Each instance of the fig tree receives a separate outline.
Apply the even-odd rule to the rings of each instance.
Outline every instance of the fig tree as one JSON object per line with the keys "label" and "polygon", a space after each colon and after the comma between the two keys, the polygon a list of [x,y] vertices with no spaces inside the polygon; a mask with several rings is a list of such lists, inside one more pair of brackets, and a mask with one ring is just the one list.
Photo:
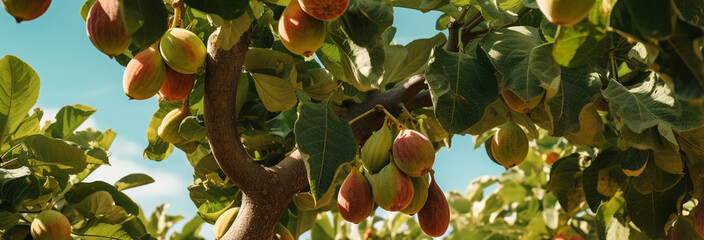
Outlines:
{"label": "fig tree", "polygon": [[343,14],[346,10],[349,4],[349,0],[298,0],[301,7],[304,11],[312,17],[323,21],[327,20],[331,20],[337,18]]}
{"label": "fig tree", "polygon": [[537,0],[537,3],[541,11],[549,21],[557,25],[565,27],[573,26],[583,20],[589,13],[596,0]]}
{"label": "fig tree", "polygon": [[143,100],[150,98],[158,92],[164,82],[165,74],[165,65],[158,51],[155,48],[151,47],[141,51],[129,61],[124,71],[123,80],[123,88],[125,93],[130,99]]}
{"label": "fig tree", "polygon": [[35,19],[44,14],[50,5],[52,0],[2,0],[3,5],[5,9],[9,14],[13,16],[18,23]]}
{"label": "fig tree", "polygon": [[30,228],[30,232],[32,236],[35,240],[67,240],[71,238],[71,225],[68,219],[61,213],[57,211],[53,210],[45,210],[38,214],[32,222]]}
{"label": "fig tree", "polygon": [[297,0],[291,0],[288,6],[286,7],[279,20],[278,30],[281,41],[286,48],[293,53],[307,57],[312,56],[322,45],[326,36],[326,29],[325,22],[314,18],[310,16],[302,9]]}
{"label": "fig tree", "polygon": [[86,19],[86,29],[88,37],[96,48],[111,58],[120,54],[128,48],[131,42],[130,38],[127,34],[121,17],[120,4],[118,0],[99,0],[94,3],[90,9]]}
{"label": "fig tree", "polygon": [[162,56],[167,65],[177,72],[184,74],[196,74],[202,69],[205,63],[207,51],[205,46],[199,37],[190,31],[182,28],[174,28],[167,30],[161,38],[159,48]]}

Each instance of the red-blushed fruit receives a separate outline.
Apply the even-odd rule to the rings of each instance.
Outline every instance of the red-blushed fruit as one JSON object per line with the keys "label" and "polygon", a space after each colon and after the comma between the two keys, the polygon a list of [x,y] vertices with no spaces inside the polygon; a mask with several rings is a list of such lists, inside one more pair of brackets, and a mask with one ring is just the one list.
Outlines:
{"label": "red-blushed fruit", "polygon": [[131,41],[127,34],[121,17],[121,13],[118,0],[99,0],[94,3],[89,12],[86,19],[86,29],[88,37],[96,48],[111,58],[120,54],[126,50],[129,46]]}
{"label": "red-blushed fruit", "polygon": [[559,154],[555,152],[549,152],[541,155],[543,161],[548,164],[551,165],[556,162],[559,158]]}
{"label": "red-blushed fruit", "polygon": [[160,40],[159,49],[163,58],[167,65],[177,72],[185,74],[195,74],[199,72],[205,64],[207,51],[205,46],[199,37],[190,31],[182,28],[173,28],[166,31]]}
{"label": "red-blushed fruit", "polygon": [[349,4],[349,0],[298,0],[301,7],[304,11],[312,17],[321,20],[331,20],[337,18],[343,14],[346,10]]}
{"label": "red-blushed fruit", "polygon": [[141,51],[132,59],[129,62],[125,69],[123,77],[123,88],[127,96],[131,99],[142,100],[150,98],[157,94],[164,81],[165,75],[165,65],[161,58],[161,56],[155,48],[151,47]]}
{"label": "red-blushed fruit", "polygon": [[575,25],[587,17],[591,9],[595,2],[595,0],[536,0],[540,10],[544,14],[548,21],[560,26],[567,27]]}
{"label": "red-blushed fruit", "polygon": [[325,22],[314,18],[310,16],[302,9],[297,0],[291,0],[288,6],[286,7],[279,20],[278,30],[281,41],[286,48],[293,53],[307,57],[312,56],[322,45],[326,36],[326,27]]}
{"label": "red-blushed fruit", "polygon": [[231,226],[235,220],[240,208],[239,207],[235,207],[227,210],[219,216],[215,223],[213,227],[215,239],[219,240],[220,239],[224,236],[227,231]]}
{"label": "red-blushed fruit", "polygon": [[371,180],[373,196],[374,200],[379,207],[388,211],[400,211],[406,208],[410,204],[413,199],[413,183],[409,176],[399,170],[393,162],[389,163],[389,164],[376,174],[372,175],[372,180]]}
{"label": "red-blushed fruit", "polygon": [[527,113],[531,110],[537,106],[542,98],[542,95],[531,100],[527,101],[520,97],[516,93],[509,89],[505,88],[500,91],[506,105],[513,110],[520,113]]}
{"label": "red-blushed fruit", "polygon": [[160,95],[162,99],[171,102],[180,102],[187,98],[191,91],[194,85],[195,79],[195,74],[183,74],[175,71],[167,66],[166,68],[164,82],[161,87],[159,91]]}
{"label": "red-blushed fruit", "polygon": [[71,233],[71,225],[68,219],[61,213],[57,211],[53,210],[45,210],[38,214],[32,222],[31,225],[30,232],[33,238],[37,240],[66,240],[70,239]]}
{"label": "red-blushed fruit", "polygon": [[2,0],[3,5],[5,9],[9,14],[13,16],[18,23],[35,19],[44,14],[50,5],[52,0]]}
{"label": "red-blushed fruit", "polygon": [[496,161],[506,168],[511,168],[523,162],[527,155],[529,148],[527,136],[521,127],[511,120],[510,120],[503,124],[500,128],[493,136],[491,144],[491,149],[492,155]]}
{"label": "red-blushed fruit", "polygon": [[385,125],[378,130],[374,132],[364,144],[361,150],[360,156],[364,166],[370,173],[374,174],[378,172],[390,162],[390,152],[393,142],[393,135],[390,129]]}
{"label": "red-blushed fruit", "polygon": [[418,213],[422,209],[425,204],[428,195],[429,181],[429,173],[421,177],[412,177],[411,179],[413,183],[414,189],[413,199],[409,205],[404,209],[400,212],[411,215]]}
{"label": "red-blushed fruit", "polygon": [[363,238],[363,240],[370,240],[374,239],[374,233],[373,228],[368,228],[365,232]]}
{"label": "red-blushed fruit", "polygon": [[568,240],[561,234],[558,235],[551,239],[554,240]]}
{"label": "red-blushed fruit", "polygon": [[422,209],[418,213],[418,222],[424,232],[428,235],[434,237],[440,237],[445,233],[449,225],[450,217],[450,213],[449,206],[444,194],[431,174],[431,182],[428,191],[428,196],[425,204]]}
{"label": "red-blushed fruit", "polygon": [[190,116],[190,110],[188,106],[184,105],[180,108],[174,109],[165,116],[160,126],[158,127],[157,132],[159,137],[166,142],[174,144],[182,144],[188,140],[181,136],[178,130],[182,121],[187,117]]}
{"label": "red-blushed fruit", "polygon": [[355,166],[352,166],[351,171],[341,186],[338,194],[337,201],[339,211],[342,218],[350,222],[357,224],[369,217],[373,209],[373,199],[371,186],[369,182],[359,171]]}
{"label": "red-blushed fruit", "polygon": [[421,177],[431,170],[435,160],[435,149],[427,137],[415,130],[404,129],[400,131],[395,140],[394,140],[392,152],[394,157],[394,161],[400,170],[412,177]]}
{"label": "red-blushed fruit", "polygon": [[700,200],[695,207],[691,210],[690,214],[692,218],[692,222],[697,233],[703,238],[704,238],[704,205],[702,200],[700,198]]}

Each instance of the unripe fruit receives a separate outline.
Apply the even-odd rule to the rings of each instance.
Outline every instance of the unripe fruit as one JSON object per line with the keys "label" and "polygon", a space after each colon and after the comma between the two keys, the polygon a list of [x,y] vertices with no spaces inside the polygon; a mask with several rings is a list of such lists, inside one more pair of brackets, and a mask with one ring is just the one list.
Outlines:
{"label": "unripe fruit", "polygon": [[32,222],[30,230],[32,237],[37,240],[65,240],[70,239],[71,229],[71,225],[68,219],[61,213],[57,211],[51,210],[45,210],[38,214]]}
{"label": "unripe fruit", "polygon": [[175,109],[168,113],[164,118],[161,124],[157,130],[159,137],[166,142],[174,144],[178,144],[187,141],[186,139],[182,137],[178,131],[181,123],[186,117],[190,116],[190,110],[184,104],[184,107]]}
{"label": "unripe fruit", "polygon": [[165,65],[158,51],[155,48],[151,47],[141,51],[132,59],[129,62],[125,69],[123,77],[123,88],[127,96],[131,99],[144,100],[152,97],[158,92],[164,82],[165,74]]}
{"label": "unripe fruit", "polygon": [[450,215],[449,206],[444,194],[436,182],[433,175],[431,177],[431,182],[428,191],[428,195],[426,203],[418,213],[418,222],[424,232],[428,235],[434,237],[440,237],[445,233],[449,225]]}
{"label": "unripe fruit", "polygon": [[225,234],[227,231],[231,226],[235,220],[240,208],[239,207],[235,207],[227,210],[219,216],[214,225],[214,235],[217,240],[221,239]]}
{"label": "unripe fruit", "polygon": [[273,238],[275,240],[294,240],[293,236],[292,235],[288,229],[280,223],[277,223],[276,228],[275,226]]}
{"label": "unripe fruit", "polygon": [[341,186],[337,199],[338,208],[343,219],[358,224],[369,216],[373,209],[373,199],[371,186],[369,182],[358,170],[355,166],[352,166],[351,171]]}
{"label": "unripe fruit", "polygon": [[543,161],[548,164],[551,165],[556,162],[559,158],[559,154],[555,152],[548,152],[550,153],[545,153],[541,156]]}
{"label": "unripe fruit", "polygon": [[524,100],[524,99],[516,94],[516,93],[509,89],[502,89],[500,92],[505,102],[508,107],[517,112],[522,113],[527,113],[531,110],[537,106],[542,98],[542,95],[536,98],[529,101]]}
{"label": "unripe fruit", "polygon": [[390,152],[393,141],[393,135],[390,129],[385,125],[380,129],[373,133],[365,143],[361,150],[361,159],[366,169],[373,174],[378,172],[390,162]]}
{"label": "unripe fruit", "polygon": [[185,74],[196,74],[203,68],[206,58],[206,47],[198,36],[188,30],[181,28],[173,28],[168,30],[167,30],[161,38],[159,48],[162,56],[167,65],[177,72]]}
{"label": "unripe fruit", "polygon": [[326,36],[326,27],[324,22],[310,16],[304,11],[296,0],[292,0],[281,15],[278,26],[279,36],[284,46],[292,53],[308,57],[314,54],[322,45]]}
{"label": "unripe fruit", "polygon": [[379,207],[388,211],[400,211],[406,208],[410,204],[413,199],[413,184],[409,176],[408,176],[398,169],[394,163],[390,163],[377,174],[373,175],[372,184],[372,188],[374,200]]}
{"label": "unripe fruit", "polygon": [[519,125],[510,120],[509,119],[494,135],[491,144],[492,144],[491,149],[494,159],[506,168],[511,168],[521,163],[526,157],[529,149],[527,137]]}
{"label": "unripe fruit", "polygon": [[321,20],[331,20],[337,18],[343,14],[346,10],[349,4],[349,0],[298,0],[301,7],[304,11],[312,17]]}
{"label": "unripe fruit", "polygon": [[126,32],[122,19],[118,0],[99,0],[94,3],[89,12],[86,19],[86,29],[88,37],[96,48],[111,58],[120,54],[126,50],[129,46],[131,41]]}
{"label": "unripe fruit", "polygon": [[541,11],[550,22],[565,27],[573,26],[581,21],[586,17],[587,17],[591,9],[595,2],[595,0],[537,0],[537,3]]}
{"label": "unripe fruit", "polygon": [[414,130],[405,129],[400,131],[393,144],[393,150],[394,161],[400,170],[412,177],[419,177],[424,175],[431,170],[435,160],[435,149],[427,137],[420,133]]}
{"label": "unripe fruit", "polygon": [[160,95],[162,99],[171,102],[180,102],[187,98],[190,93],[193,87],[195,80],[195,74],[183,74],[175,71],[169,67],[166,67],[164,82],[161,87],[159,91]]}
{"label": "unripe fruit", "polygon": [[50,5],[52,0],[3,0],[2,2],[6,11],[15,18],[18,23],[35,19],[44,14]]}
{"label": "unripe fruit", "polygon": [[409,205],[404,209],[400,212],[411,215],[418,213],[424,206],[428,196],[429,184],[429,174],[424,175],[426,176],[420,177],[412,177],[411,179],[413,184],[414,190],[413,199]]}

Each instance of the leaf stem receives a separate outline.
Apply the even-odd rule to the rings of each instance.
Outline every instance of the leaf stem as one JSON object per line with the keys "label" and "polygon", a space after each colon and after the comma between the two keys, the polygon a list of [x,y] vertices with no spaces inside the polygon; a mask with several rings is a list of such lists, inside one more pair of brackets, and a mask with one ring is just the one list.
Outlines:
{"label": "leaf stem", "polygon": [[366,112],[356,117],[348,122],[349,125],[351,125],[355,122],[371,113],[378,111],[376,108],[372,108]]}

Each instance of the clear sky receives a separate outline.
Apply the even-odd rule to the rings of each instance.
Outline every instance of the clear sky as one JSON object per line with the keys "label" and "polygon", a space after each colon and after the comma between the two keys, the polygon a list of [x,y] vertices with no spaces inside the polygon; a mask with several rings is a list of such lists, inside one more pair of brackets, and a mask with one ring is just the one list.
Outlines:
{"label": "clear sky", "polygon": [[[83,127],[92,127],[101,130],[111,128],[119,134],[111,148],[111,166],[102,167],[89,177],[88,181],[102,180],[111,183],[126,175],[133,173],[146,173],[152,176],[157,182],[145,186],[124,191],[132,197],[148,215],[159,204],[169,202],[170,206],[168,213],[182,215],[186,218],[174,227],[180,230],[182,224],[195,215],[196,208],[189,198],[186,187],[191,184],[193,170],[188,163],[183,152],[177,151],[169,158],[161,162],[142,159],[142,150],[147,146],[146,131],[151,116],[158,107],[155,98],[143,101],[129,101],[122,90],[122,79],[123,67],[94,48],[86,35],[85,24],[78,13],[84,1],[76,0],[54,1],[46,13],[41,17],[32,21],[16,24],[13,18],[4,11],[0,11],[0,56],[15,55],[31,65],[38,73],[41,79],[41,89],[37,106],[45,109],[45,119],[51,119],[62,106],[76,104],[88,105],[98,110]],[[492,163],[485,154],[483,147],[474,151],[471,136],[454,136],[451,150],[443,149],[437,154],[435,165],[436,179],[443,191],[455,190],[463,193],[471,179],[484,175],[497,175],[503,172],[503,168]],[[414,10],[395,8],[394,26],[398,27],[395,42],[405,44],[415,39],[432,37],[438,32],[435,28],[435,21],[440,14],[436,12],[424,14]],[[201,234],[208,239],[213,239],[212,228],[206,223]]]}

